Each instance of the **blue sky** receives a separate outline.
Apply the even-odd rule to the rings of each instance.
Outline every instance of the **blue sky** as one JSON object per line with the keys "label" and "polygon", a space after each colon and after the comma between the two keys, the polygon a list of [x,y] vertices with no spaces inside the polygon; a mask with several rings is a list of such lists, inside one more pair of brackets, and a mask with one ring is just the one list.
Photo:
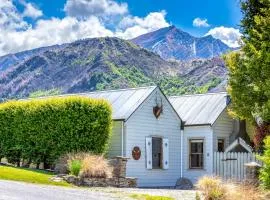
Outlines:
{"label": "blue sky", "polygon": [[241,17],[241,13],[240,9],[239,0],[127,0],[129,7],[130,12],[136,15],[143,16],[147,15],[147,13],[162,10],[166,10],[167,14],[166,17],[167,21],[188,32],[198,36],[205,34],[210,27],[205,28],[201,28],[193,27],[192,22],[197,17],[208,20],[208,23],[212,26],[220,26],[233,27],[237,28],[239,24]]}
{"label": "blue sky", "polygon": [[115,36],[125,39],[129,39],[145,33],[159,29],[173,24],[179,28],[195,36],[202,36],[210,34],[231,46],[236,46],[240,36],[239,27],[241,16],[239,0],[0,0],[0,12],[4,14],[0,18],[0,55],[48,45],[59,44],[89,37]]}

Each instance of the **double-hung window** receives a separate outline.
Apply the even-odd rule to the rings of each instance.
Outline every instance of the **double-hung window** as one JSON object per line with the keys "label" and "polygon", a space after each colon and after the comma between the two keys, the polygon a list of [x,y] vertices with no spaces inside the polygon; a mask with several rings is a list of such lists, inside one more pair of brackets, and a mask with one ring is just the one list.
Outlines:
{"label": "double-hung window", "polygon": [[204,143],[203,139],[191,139],[189,142],[190,151],[189,160],[189,168],[192,169],[203,169],[204,165]]}

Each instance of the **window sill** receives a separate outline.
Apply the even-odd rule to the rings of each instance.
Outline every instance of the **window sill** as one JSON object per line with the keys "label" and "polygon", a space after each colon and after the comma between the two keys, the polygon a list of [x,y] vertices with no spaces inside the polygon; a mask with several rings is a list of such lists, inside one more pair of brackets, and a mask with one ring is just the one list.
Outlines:
{"label": "window sill", "polygon": [[201,168],[189,168],[186,170],[191,171],[205,171],[207,170],[203,168],[199,169]]}

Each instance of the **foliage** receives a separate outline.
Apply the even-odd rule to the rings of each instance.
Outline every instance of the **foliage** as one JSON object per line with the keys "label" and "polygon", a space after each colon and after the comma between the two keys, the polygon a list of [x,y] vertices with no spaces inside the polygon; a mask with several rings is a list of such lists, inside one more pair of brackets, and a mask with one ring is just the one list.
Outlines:
{"label": "foliage", "polygon": [[211,177],[206,177],[206,176],[202,178],[198,181],[198,185],[199,190],[201,190],[203,195],[205,198],[205,200],[213,200],[224,199],[225,193],[226,192],[221,180],[222,179]]}
{"label": "foliage", "polygon": [[264,123],[269,123],[270,121],[270,75],[270,29],[269,31],[270,23],[270,0],[242,0],[242,8],[243,18],[241,22],[243,46],[241,52],[233,52],[224,57],[229,70],[229,84],[228,91],[232,99],[232,110],[234,114],[242,119],[245,119],[250,121],[254,121],[254,117],[261,118]]}
{"label": "foliage", "polygon": [[38,90],[29,94],[29,97],[32,98],[40,97],[49,96],[57,95],[61,94],[61,90],[56,88],[48,90]]}
{"label": "foliage", "polygon": [[[99,155],[95,155],[90,153],[85,153],[81,152],[73,154],[75,153],[68,154],[68,160],[69,166],[73,166],[72,165],[74,162],[76,166],[75,165],[76,171],[79,167],[79,172],[78,170],[76,174],[72,173],[71,168],[70,169],[71,174],[78,176],[78,175],[85,178],[107,178],[112,176],[112,168],[110,167],[108,162],[103,156]],[[78,168],[76,167],[79,166]]]}
{"label": "foliage", "polygon": [[174,200],[174,198],[165,196],[159,196],[144,194],[133,194],[129,196],[132,198],[138,200]]}
{"label": "foliage", "polygon": [[106,150],[110,134],[112,120],[111,115],[112,111],[110,105],[104,100],[97,100],[84,97],[74,97],[57,97],[41,99],[36,99],[20,101],[12,101],[0,104],[0,156],[5,157],[14,163],[18,162],[22,159],[39,164],[43,162],[46,164],[53,164],[58,157],[68,152],[89,151],[97,154],[102,153]]}
{"label": "foliage", "polygon": [[72,175],[77,176],[78,176],[81,170],[81,168],[82,164],[80,160],[72,160],[69,164],[69,170]]}
{"label": "foliage", "polygon": [[51,173],[39,170],[32,170],[28,169],[11,167],[5,166],[0,166],[0,179],[8,180],[21,181],[30,183],[45,184],[49,185],[66,186],[70,186],[69,184],[63,181],[59,182],[55,182],[50,180],[53,176],[53,174]]}
{"label": "foliage", "polygon": [[197,191],[195,195],[197,196],[195,196],[195,200],[200,200],[201,199],[199,193]]}
{"label": "foliage", "polygon": [[260,171],[260,179],[262,182],[262,184],[265,188],[270,189],[270,136],[269,136],[265,138],[264,142],[265,146],[265,150],[263,154],[260,158],[263,162],[264,163]]}
{"label": "foliage", "polygon": [[204,84],[198,87],[195,83],[189,81],[187,78],[183,78],[179,76],[162,76],[154,78],[146,75],[140,70],[134,66],[128,67],[130,66],[116,66],[114,63],[106,62],[112,72],[110,73],[94,73],[90,81],[90,85],[92,82],[96,82],[96,90],[112,89],[116,89],[121,88],[122,85],[128,85],[128,87],[134,87],[154,85],[159,85],[166,95],[178,95],[185,94],[204,93],[208,92],[212,88],[216,87],[220,82],[221,84],[221,79],[217,77],[214,77]]}
{"label": "foliage", "polygon": [[246,200],[260,200],[264,199],[263,194],[263,193],[260,189],[255,187],[251,185],[232,182],[226,181],[228,182],[222,182],[221,178],[211,177],[202,177],[198,182],[198,188],[202,193],[203,196],[205,200],[239,200],[237,199]]}

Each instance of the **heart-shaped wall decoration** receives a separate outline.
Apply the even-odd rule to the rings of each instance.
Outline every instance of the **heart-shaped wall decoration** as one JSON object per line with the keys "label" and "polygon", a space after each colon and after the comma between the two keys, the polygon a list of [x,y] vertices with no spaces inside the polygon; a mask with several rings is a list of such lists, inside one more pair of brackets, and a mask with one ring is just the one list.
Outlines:
{"label": "heart-shaped wall decoration", "polygon": [[153,108],[153,112],[154,116],[158,119],[160,116],[163,110],[163,106],[158,106],[158,105],[154,107]]}

